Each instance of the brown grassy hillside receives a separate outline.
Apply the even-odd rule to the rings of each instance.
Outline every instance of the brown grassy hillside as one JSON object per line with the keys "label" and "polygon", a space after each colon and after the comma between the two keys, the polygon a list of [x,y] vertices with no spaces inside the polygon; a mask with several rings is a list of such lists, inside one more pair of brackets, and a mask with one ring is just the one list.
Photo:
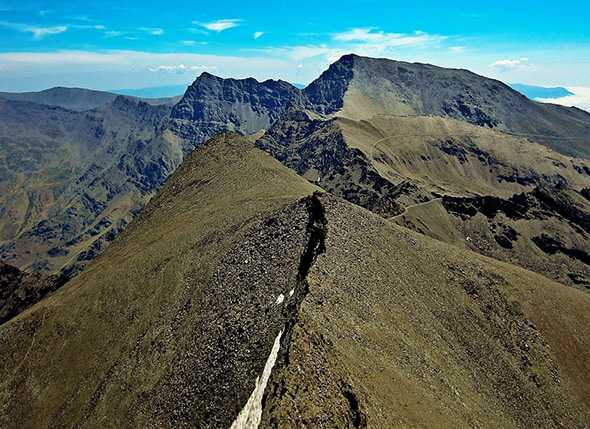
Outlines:
{"label": "brown grassy hillside", "polygon": [[[53,295],[0,327],[0,426],[5,427],[230,427],[248,401],[262,413],[260,427],[507,427],[583,427],[589,425],[590,381],[589,354],[590,296],[532,273],[419,235],[333,196],[312,193],[317,189],[242,138],[225,133],[193,153],[134,222],[89,268]],[[252,396],[258,376],[268,382],[258,409]]]}

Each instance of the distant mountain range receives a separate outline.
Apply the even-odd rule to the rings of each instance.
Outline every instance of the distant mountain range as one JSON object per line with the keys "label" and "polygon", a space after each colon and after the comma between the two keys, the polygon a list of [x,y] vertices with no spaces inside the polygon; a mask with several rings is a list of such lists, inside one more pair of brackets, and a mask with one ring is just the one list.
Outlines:
{"label": "distant mountain range", "polygon": [[[42,104],[53,105],[75,110],[88,110],[110,102],[118,95],[125,95],[141,99],[151,104],[163,104],[178,101],[187,89],[187,85],[169,85],[163,86],[133,89],[121,89],[109,91],[101,91],[78,88],[71,88],[57,87],[35,92],[16,93],[0,92],[0,98],[36,102]],[[564,87],[545,87],[514,83],[511,87],[533,100],[538,99],[551,99],[575,95]],[[303,89],[308,85],[302,84],[292,84],[299,89]]]}
{"label": "distant mountain range", "polygon": [[132,89],[122,89],[112,90],[111,92],[122,95],[126,95],[133,96],[141,98],[156,98],[177,97],[182,96],[186,90],[188,85],[169,85],[165,86],[151,87],[146,88]]}
{"label": "distant mountain range", "polygon": [[[18,93],[0,92],[0,99],[31,102],[44,105],[61,107],[65,109],[76,111],[83,111],[92,109],[103,106],[115,100],[121,94],[78,88],[54,87],[43,91]],[[133,97],[150,104],[155,105],[175,103],[180,97],[145,98]]]}
{"label": "distant mountain range", "polygon": [[[259,137],[258,146],[324,189],[387,217],[401,216],[410,224],[408,207],[436,200],[441,195],[467,197],[482,195],[504,199],[516,192],[531,192],[535,186],[562,186],[567,182],[574,191],[590,186],[587,163],[567,156],[590,157],[590,115],[580,110],[533,102],[502,83],[464,71],[349,55],[342,58],[302,91],[284,81],[267,81],[224,79],[203,72],[176,104],[174,99],[147,100],[101,92],[61,88],[21,95],[21,101],[3,101],[0,122],[4,133],[0,168],[3,189],[0,256],[20,267],[50,272],[61,269],[74,273],[94,257],[129,221],[181,162],[182,158],[215,134],[228,130]],[[498,234],[490,230],[493,246],[471,241],[468,246],[501,259],[517,259],[531,269],[546,270],[549,265],[546,252],[535,256],[511,249]],[[550,275],[566,282],[581,281],[573,268],[572,277],[564,271]],[[459,210],[448,198],[438,210]],[[416,140],[429,143],[429,150],[409,143]],[[572,205],[583,204],[578,197],[565,196]],[[573,229],[563,234],[583,240]],[[433,224],[430,234],[442,238]],[[407,149],[391,144],[407,141]],[[76,112],[83,107],[97,106],[90,111]],[[539,143],[556,152],[551,156]],[[447,239],[460,239],[455,231]],[[577,259],[572,266],[584,268]],[[424,160],[409,164],[411,158]],[[563,242],[564,249],[575,244]]]}
{"label": "distant mountain range", "polygon": [[529,98],[533,100],[538,99],[551,99],[564,97],[569,96],[574,94],[567,89],[562,87],[546,87],[529,85],[523,84],[514,83],[509,86],[525,95]]}

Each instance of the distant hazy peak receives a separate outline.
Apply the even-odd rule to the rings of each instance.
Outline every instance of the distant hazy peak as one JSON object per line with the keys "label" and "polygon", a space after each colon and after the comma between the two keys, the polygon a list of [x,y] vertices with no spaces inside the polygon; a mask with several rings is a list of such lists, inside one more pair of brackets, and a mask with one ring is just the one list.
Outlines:
{"label": "distant hazy peak", "polygon": [[537,98],[548,99],[559,98],[574,95],[571,91],[563,87],[547,87],[523,84],[519,83],[513,83],[509,85],[514,89],[518,91],[526,96],[531,99],[539,99]]}

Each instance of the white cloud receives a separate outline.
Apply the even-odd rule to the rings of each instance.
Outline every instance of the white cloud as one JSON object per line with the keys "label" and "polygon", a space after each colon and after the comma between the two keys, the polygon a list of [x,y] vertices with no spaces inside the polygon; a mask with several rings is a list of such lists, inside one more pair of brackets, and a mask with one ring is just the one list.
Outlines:
{"label": "white cloud", "polygon": [[493,63],[492,67],[499,69],[501,71],[506,71],[520,69],[532,66],[531,65],[528,58],[522,57],[518,59],[509,59],[499,60]]}
{"label": "white cloud", "polygon": [[[74,86],[108,90],[119,88],[130,88],[182,84],[192,81],[203,69],[195,69],[201,65],[208,66],[218,76],[240,78],[253,77],[259,80],[282,78],[288,81],[306,82],[317,76],[318,71],[313,64],[306,64],[303,75],[296,68],[296,63],[282,57],[250,54],[242,56],[202,54],[198,53],[165,53],[136,51],[132,50],[84,51],[63,50],[44,52],[0,52],[0,67],[2,71],[0,82],[0,91],[32,91],[57,86]],[[162,65],[167,67],[158,69]]]}
{"label": "white cloud", "polygon": [[67,31],[69,27],[62,25],[47,27],[36,26],[18,23],[8,22],[4,21],[0,21],[0,26],[18,31],[20,32],[29,33],[36,39],[40,40],[47,36],[52,35],[63,33]]}
{"label": "white cloud", "polygon": [[374,57],[395,57],[399,55],[400,50],[404,49],[431,46],[435,46],[446,40],[448,36],[435,35],[417,31],[409,34],[399,33],[389,33],[372,28],[355,28],[344,32],[331,34],[332,42],[328,44],[275,47],[267,48],[262,51],[272,55],[280,55],[298,63],[312,59],[316,62],[318,67],[323,67],[330,63],[335,61],[345,54],[353,53],[358,55]]}
{"label": "white cloud", "polygon": [[223,19],[215,21],[203,23],[197,21],[193,21],[193,24],[198,25],[208,30],[213,31],[220,32],[236,27],[240,25],[241,21],[240,19]]}
{"label": "white cloud", "polygon": [[465,47],[463,46],[452,46],[448,49],[452,52],[457,54],[465,52]]}
{"label": "white cloud", "polygon": [[329,47],[326,45],[302,45],[300,46],[291,46],[261,49],[260,51],[276,56],[285,57],[293,61],[299,62],[303,60],[320,57],[332,57],[341,51],[335,48]]}
{"label": "white cloud", "polygon": [[195,65],[189,66],[182,64],[176,65],[161,65],[154,67],[148,67],[149,72],[164,72],[175,73],[180,74],[188,72],[194,72],[202,70],[215,69],[215,66],[199,65]]}
{"label": "white cloud", "polygon": [[558,98],[538,99],[536,100],[542,102],[558,104],[566,106],[574,106],[585,110],[590,112],[590,87],[566,87],[567,90],[574,94],[572,95]]}
{"label": "white cloud", "polygon": [[207,42],[203,41],[189,40],[182,40],[180,43],[186,46],[206,45],[207,45]]}
{"label": "white cloud", "polygon": [[258,31],[253,34],[253,38],[256,39],[260,38],[263,34],[264,36],[264,32],[260,31]]}
{"label": "white cloud", "polygon": [[425,44],[444,41],[447,37],[438,35],[433,35],[419,31],[410,34],[398,33],[389,33],[373,28],[354,28],[345,32],[337,33],[331,35],[335,41],[361,43],[384,47],[395,47]]}
{"label": "white cloud", "polygon": [[30,27],[25,30],[31,33],[35,39],[41,39],[47,36],[52,35],[63,33],[68,30],[68,26],[54,26],[52,27]]}

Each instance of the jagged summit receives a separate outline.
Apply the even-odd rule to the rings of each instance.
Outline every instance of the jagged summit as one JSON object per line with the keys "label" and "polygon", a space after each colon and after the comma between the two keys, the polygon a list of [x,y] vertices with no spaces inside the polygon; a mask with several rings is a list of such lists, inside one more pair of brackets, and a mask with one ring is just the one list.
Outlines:
{"label": "jagged summit", "polygon": [[[260,82],[253,78],[243,79],[225,79],[203,72],[187,90],[183,97],[171,112],[171,119],[198,122],[207,127],[215,127],[216,132],[225,129],[240,131],[245,134],[250,134],[269,127],[278,118],[288,105],[295,101],[300,105],[304,105],[302,92],[288,82],[271,80]],[[210,137],[215,133],[211,133],[206,136]]]}

